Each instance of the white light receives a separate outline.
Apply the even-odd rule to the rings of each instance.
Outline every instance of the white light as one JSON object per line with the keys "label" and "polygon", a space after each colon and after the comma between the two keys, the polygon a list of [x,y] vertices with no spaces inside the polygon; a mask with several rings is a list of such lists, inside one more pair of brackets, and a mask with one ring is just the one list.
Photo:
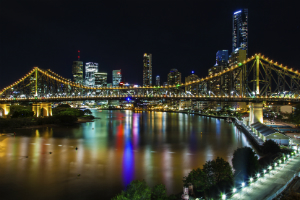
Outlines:
{"label": "white light", "polygon": [[254,181],[253,180],[253,178],[250,178],[250,182]]}
{"label": "white light", "polygon": [[242,187],[246,186],[245,185],[244,181],[243,183],[242,181]]}
{"label": "white light", "polygon": [[238,190],[236,188],[233,188],[233,193],[234,193]]}
{"label": "white light", "polygon": [[226,194],[222,195],[222,199],[225,200],[226,199],[226,195],[224,195]]}
{"label": "white light", "polygon": [[257,177],[260,177],[260,174],[258,172]]}

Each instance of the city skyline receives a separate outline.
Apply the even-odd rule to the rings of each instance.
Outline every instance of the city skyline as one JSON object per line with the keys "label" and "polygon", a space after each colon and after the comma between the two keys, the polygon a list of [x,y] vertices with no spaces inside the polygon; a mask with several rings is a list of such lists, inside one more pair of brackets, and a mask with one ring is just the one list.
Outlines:
{"label": "city skyline", "polygon": [[[272,14],[283,6],[281,3],[273,3],[271,8],[267,1],[259,4],[243,2],[243,3],[234,2],[226,3],[217,0],[218,4],[214,6],[210,3],[206,3],[206,11],[195,2],[188,2],[182,5],[176,2],[170,7],[166,2],[156,3],[124,3],[117,7],[108,3],[104,4],[95,4],[95,8],[101,6],[108,11],[102,9],[99,15],[88,16],[84,15],[94,4],[81,3],[80,5],[72,5],[60,2],[59,6],[52,3],[36,3],[33,10],[33,2],[20,3],[15,6],[2,2],[1,11],[2,20],[1,27],[1,73],[10,75],[10,68],[16,69],[13,76],[1,77],[0,86],[2,88],[15,81],[34,66],[38,66],[45,69],[49,68],[67,78],[72,79],[71,67],[73,61],[77,60],[77,50],[81,50],[81,59],[83,63],[90,62],[99,63],[99,70],[110,73],[114,69],[122,69],[122,75],[126,82],[142,84],[142,63],[141,56],[146,52],[151,52],[154,58],[153,76],[160,75],[162,83],[166,81],[169,70],[175,68],[182,73],[182,77],[188,76],[193,69],[200,78],[215,62],[215,54],[219,49],[230,50],[232,34],[232,16],[235,11],[247,7],[249,11],[249,57],[256,53],[260,53],[273,58],[287,66],[297,68],[297,45],[289,45],[298,43],[299,24],[295,19],[292,5],[287,4],[280,17]],[[95,32],[86,29],[108,12],[108,17],[115,15],[117,17],[104,21],[99,21],[100,25],[94,26]],[[136,10],[140,7],[145,5],[152,9],[154,13],[144,14]],[[116,22],[122,17],[129,22],[122,24]],[[70,6],[69,17],[63,11],[67,10],[67,6]],[[94,37],[94,32],[100,33],[100,28],[102,31],[101,36]],[[146,27],[142,23],[147,19],[151,19]],[[76,16],[78,9],[82,10],[82,15]],[[109,74],[107,82],[112,82]],[[95,17],[91,22],[86,21]],[[13,62],[16,58],[21,61]],[[136,21],[137,15],[141,18]],[[182,11],[178,15],[177,10]],[[78,33],[73,31],[75,27]],[[117,11],[122,11],[119,15]],[[281,38],[279,42],[276,38]],[[293,37],[293,42],[289,42]],[[196,8],[200,9],[200,13]]]}

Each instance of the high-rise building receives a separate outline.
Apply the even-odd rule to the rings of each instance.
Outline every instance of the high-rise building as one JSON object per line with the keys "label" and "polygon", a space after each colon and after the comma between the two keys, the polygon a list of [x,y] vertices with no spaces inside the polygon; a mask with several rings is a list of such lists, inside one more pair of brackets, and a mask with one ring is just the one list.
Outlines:
{"label": "high-rise building", "polygon": [[95,86],[98,87],[107,87],[107,73],[96,72],[95,75]]}
{"label": "high-rise building", "polygon": [[119,70],[113,70],[112,73],[112,81],[113,87],[118,87],[120,82],[121,82],[122,78],[121,69]]}
{"label": "high-rise building", "polygon": [[[198,84],[189,84],[191,85],[186,85],[185,89],[186,93],[188,91],[195,95],[197,94]],[[186,77],[185,78],[185,84],[195,81],[196,81],[200,78],[198,76],[194,74],[194,71],[192,71],[192,74]]]}
{"label": "high-rise building", "polygon": [[156,77],[156,86],[160,86],[160,76],[158,74]]}
{"label": "high-rise building", "polygon": [[219,65],[227,65],[228,63],[228,50],[219,50],[218,52],[217,50],[216,57],[216,64]]}
{"label": "high-rise building", "polygon": [[244,9],[234,12],[233,17],[233,22],[232,41],[232,52],[234,52],[236,48],[241,48],[244,50],[246,50],[247,55],[248,53],[248,9],[244,8],[246,9]]}
{"label": "high-rise building", "polygon": [[181,84],[181,73],[177,71],[179,70],[175,69],[171,69],[170,73],[168,75],[168,80],[167,78],[168,85],[176,85]]}
{"label": "high-rise building", "polygon": [[95,85],[95,73],[98,72],[98,63],[89,62],[85,64],[85,85],[87,86],[94,87]]}
{"label": "high-rise building", "polygon": [[143,86],[152,86],[152,54],[149,54],[145,53],[143,59]]}
{"label": "high-rise building", "polygon": [[73,61],[72,70],[73,78],[73,82],[80,84],[83,84],[83,62],[81,61]]}
{"label": "high-rise building", "polygon": [[[229,87],[232,93],[240,95],[243,95],[243,92],[244,88],[242,87],[244,83],[243,82],[243,76],[242,78],[243,73],[235,72],[231,75],[234,77],[234,80],[230,81],[231,82],[231,86],[230,84]],[[232,67],[236,65],[241,65],[242,62],[246,60],[247,56],[247,51],[241,48],[237,48],[231,55],[229,59],[229,67]]]}

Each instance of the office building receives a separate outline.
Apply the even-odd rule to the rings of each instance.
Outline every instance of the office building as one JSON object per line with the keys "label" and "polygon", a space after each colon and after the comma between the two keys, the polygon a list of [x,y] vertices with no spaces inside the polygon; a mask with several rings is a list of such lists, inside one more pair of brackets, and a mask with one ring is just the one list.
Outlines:
{"label": "office building", "polygon": [[107,87],[107,73],[100,72],[96,72],[95,75],[95,86],[98,87]]}
{"label": "office building", "polygon": [[72,69],[73,81],[74,82],[79,84],[83,84],[83,62],[81,61],[73,61]]}
{"label": "office building", "polygon": [[233,17],[233,21],[232,40],[232,52],[234,52],[237,48],[241,48],[244,50],[246,50],[247,55],[248,53],[248,9],[244,9],[234,12]]}
{"label": "office building", "polygon": [[89,62],[85,64],[85,85],[90,87],[94,87],[95,85],[95,73],[98,72],[98,63]]}
{"label": "office building", "polygon": [[160,86],[160,76],[158,74],[156,77],[156,86]]}
{"label": "office building", "polygon": [[119,70],[113,70],[112,73],[112,81],[113,87],[119,87],[119,83],[121,82],[122,78],[121,69]]}
{"label": "office building", "polygon": [[152,86],[152,54],[149,54],[145,53],[143,59],[143,86]]}
{"label": "office building", "polygon": [[181,73],[177,71],[179,70],[175,69],[171,69],[170,73],[168,75],[168,80],[167,78],[168,85],[176,85],[181,84]]}

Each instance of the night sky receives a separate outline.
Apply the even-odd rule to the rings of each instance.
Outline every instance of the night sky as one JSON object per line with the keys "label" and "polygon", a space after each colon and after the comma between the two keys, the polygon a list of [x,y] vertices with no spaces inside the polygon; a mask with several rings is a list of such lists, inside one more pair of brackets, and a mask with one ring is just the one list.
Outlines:
{"label": "night sky", "polygon": [[257,1],[224,1],[205,0],[189,1],[147,1],[143,0],[133,1],[54,1],[28,1],[0,0],[0,89],[16,81],[35,66],[45,69],[50,69],[67,78],[71,78],[72,61],[77,60],[77,50],[81,50],[81,61],[86,62],[99,62],[99,72],[108,72],[108,82],[111,82],[112,69],[122,69],[123,81],[136,84],[142,84],[142,76],[143,56],[145,52],[153,54],[153,77],[160,74],[162,83],[167,80],[167,74],[171,68],[177,68],[182,74],[182,80],[193,71],[201,77],[207,76],[207,69],[215,65],[215,55],[218,50],[228,49],[231,54],[232,30],[232,16],[234,11],[243,8],[249,8],[249,55],[256,53],[262,53],[273,60],[293,68],[300,69],[300,23],[299,10],[296,1],[277,0]]}

